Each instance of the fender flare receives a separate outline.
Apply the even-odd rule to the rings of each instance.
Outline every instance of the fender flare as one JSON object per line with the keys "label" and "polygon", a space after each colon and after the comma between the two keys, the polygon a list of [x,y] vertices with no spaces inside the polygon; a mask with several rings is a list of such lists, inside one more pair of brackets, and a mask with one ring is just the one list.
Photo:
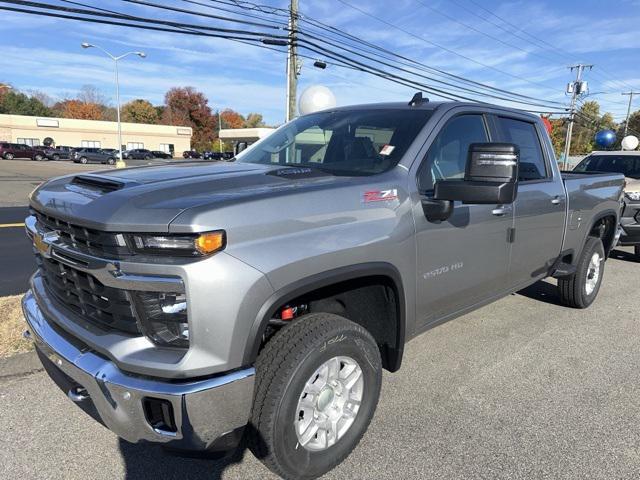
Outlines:
{"label": "fender flare", "polygon": [[[606,217],[614,216],[615,220],[613,235],[615,238],[616,229],[619,225],[620,219],[619,213],[612,209],[607,209],[597,214],[593,219],[582,240],[581,246],[579,251],[579,255],[574,256],[573,262],[571,263],[576,264],[578,260],[580,254],[581,256],[590,233],[593,228],[598,222]],[[605,252],[607,258],[613,249],[616,246],[612,243],[608,251]]]}
{"label": "fender flare", "polygon": [[274,292],[259,310],[255,318],[248,337],[243,357],[243,365],[254,364],[258,355],[263,335],[269,321],[274,315],[280,306],[306,293],[341,282],[369,277],[387,277],[391,279],[397,300],[396,305],[397,322],[396,345],[392,347],[388,369],[393,372],[400,368],[406,339],[406,316],[405,295],[401,276],[397,268],[390,263],[382,262],[367,262],[338,268],[319,273],[296,281]]}

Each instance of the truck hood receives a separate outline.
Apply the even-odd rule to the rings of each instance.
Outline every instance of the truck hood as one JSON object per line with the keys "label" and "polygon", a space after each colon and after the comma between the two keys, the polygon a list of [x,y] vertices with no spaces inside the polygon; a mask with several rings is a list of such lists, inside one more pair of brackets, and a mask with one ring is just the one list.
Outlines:
{"label": "truck hood", "polygon": [[172,220],[187,209],[199,206],[207,206],[213,209],[229,204],[269,197],[285,195],[307,189],[319,189],[328,188],[348,181],[346,177],[337,177],[314,169],[225,162],[211,164],[199,162],[181,163],[159,166],[149,166],[71,175],[54,179],[43,184],[32,193],[30,199],[31,206],[37,210],[72,223],[99,230],[127,232],[166,232]]}
{"label": "truck hood", "polygon": [[624,177],[626,181],[625,192],[636,192],[640,191],[640,179],[636,179],[628,177]]}

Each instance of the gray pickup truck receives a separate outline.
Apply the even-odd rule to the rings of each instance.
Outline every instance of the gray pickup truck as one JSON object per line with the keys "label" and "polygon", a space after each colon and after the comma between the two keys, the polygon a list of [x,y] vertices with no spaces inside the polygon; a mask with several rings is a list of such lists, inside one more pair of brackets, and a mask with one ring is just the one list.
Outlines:
{"label": "gray pickup truck", "polygon": [[181,163],[72,175],[48,181],[32,192],[26,225],[39,266],[22,304],[28,328],[46,370],[72,401],[126,441],[158,443],[176,451],[211,451],[231,449],[242,439],[269,469],[287,479],[315,479],[343,461],[365,432],[377,406],[383,370],[399,370],[405,343],[428,329],[550,276],[558,279],[558,296],[567,307],[586,308],[594,301],[602,282],[605,260],[618,239],[623,180],[620,174],[560,174],[545,127],[535,115],[489,105],[429,102],[417,96],[411,102],[344,107],[296,118],[227,163]]}

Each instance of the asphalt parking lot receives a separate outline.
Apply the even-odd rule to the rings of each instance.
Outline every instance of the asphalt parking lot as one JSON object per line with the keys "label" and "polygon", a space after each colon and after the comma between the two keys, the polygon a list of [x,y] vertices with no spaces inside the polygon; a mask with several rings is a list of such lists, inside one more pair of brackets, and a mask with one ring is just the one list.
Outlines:
{"label": "asphalt parking lot", "polygon": [[[428,331],[407,345],[403,367],[397,374],[385,374],[381,399],[370,429],[352,455],[325,478],[336,479],[640,479],[640,313],[638,295],[640,264],[627,249],[618,249],[607,263],[603,287],[595,304],[587,310],[573,310],[558,305],[555,285],[542,281],[524,291]],[[275,479],[247,450],[221,460],[184,459],[165,455],[159,448],[125,443],[78,410],[43,372],[8,376],[0,363],[0,470],[7,479],[71,479]]]}

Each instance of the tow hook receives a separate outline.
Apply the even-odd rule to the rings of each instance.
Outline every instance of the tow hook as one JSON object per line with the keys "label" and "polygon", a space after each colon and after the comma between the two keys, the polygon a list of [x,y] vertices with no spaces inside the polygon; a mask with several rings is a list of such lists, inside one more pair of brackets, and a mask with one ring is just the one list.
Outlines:
{"label": "tow hook", "polygon": [[70,389],[67,394],[70,399],[74,402],[79,403],[89,398],[89,395],[87,391],[84,387],[75,387]]}

